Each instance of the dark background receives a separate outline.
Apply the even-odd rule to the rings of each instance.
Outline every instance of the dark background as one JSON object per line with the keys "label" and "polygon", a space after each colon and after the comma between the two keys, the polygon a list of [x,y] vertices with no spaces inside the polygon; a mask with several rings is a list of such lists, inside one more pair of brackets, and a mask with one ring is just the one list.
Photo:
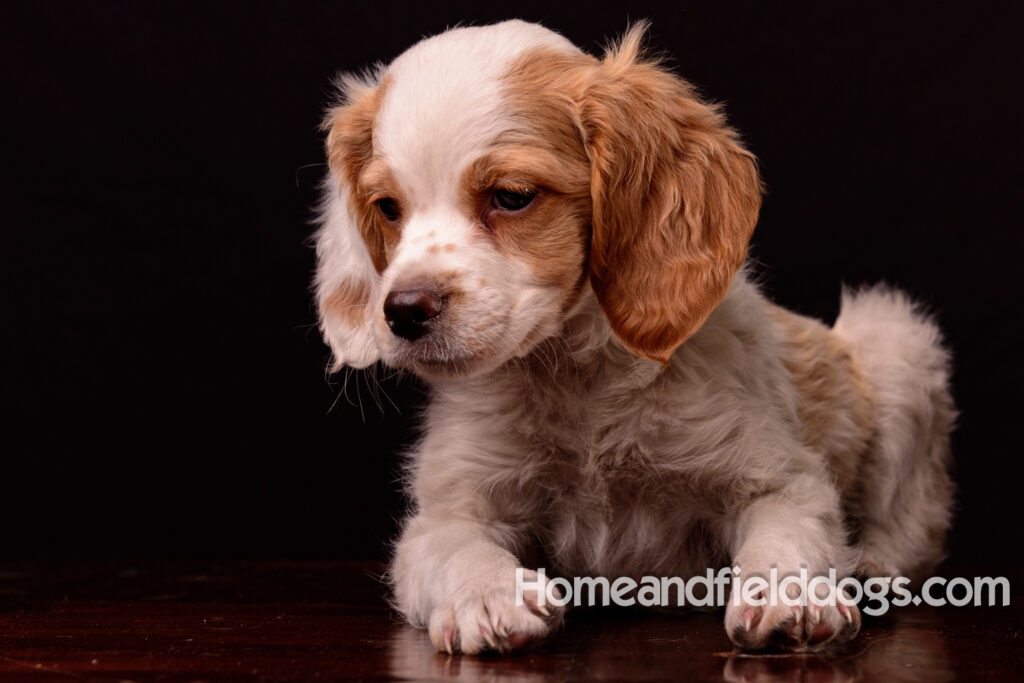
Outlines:
{"label": "dark background", "polygon": [[5,10],[2,31],[3,254],[5,363],[1,508],[5,556],[213,555],[379,558],[401,512],[397,454],[412,437],[420,390],[414,382],[382,381],[383,397],[363,375],[350,378],[347,399],[323,372],[328,353],[318,336],[308,288],[313,263],[308,220],[322,170],[322,142],[317,127],[333,73],[392,59],[418,39],[459,22],[480,23],[516,16],[542,22],[593,52],[639,17],[654,21],[650,43],[710,97],[726,102],[730,118],[759,158],[769,190],[752,252],[769,293],[786,307],[831,320],[837,312],[840,285],[889,281],[910,291],[936,312],[955,352],[955,395],[963,414],[954,442],[961,499],[952,546],[956,562],[1007,565],[1024,562],[1021,523],[1021,246],[1021,13],[1007,7],[831,6],[679,1],[661,4],[453,3],[41,3]]}

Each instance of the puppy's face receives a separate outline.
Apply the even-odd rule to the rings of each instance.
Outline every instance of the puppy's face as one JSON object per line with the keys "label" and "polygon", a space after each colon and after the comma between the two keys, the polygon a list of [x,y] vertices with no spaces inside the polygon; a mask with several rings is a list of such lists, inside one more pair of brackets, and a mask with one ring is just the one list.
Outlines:
{"label": "puppy's face", "polygon": [[759,187],[752,163],[715,111],[694,100],[685,83],[654,65],[637,61],[638,31],[602,62],[583,54],[558,35],[532,24],[508,22],[494,26],[453,30],[414,46],[371,82],[347,81],[345,103],[331,111],[327,119],[330,177],[318,252],[317,282],[323,330],[340,364],[364,365],[378,358],[431,379],[486,373],[556,333],[586,286],[592,285],[619,339],[638,355],[663,361],[706,317],[721,298],[742,258],[756,215]]}
{"label": "puppy's face", "polygon": [[[493,141],[484,148],[460,150],[459,157],[439,164],[446,171],[435,176],[407,172],[408,159],[383,154],[360,173],[354,194],[370,230],[380,235],[374,260],[380,267],[380,287],[370,307],[370,323],[383,360],[389,365],[409,368],[425,376],[474,374],[492,369],[512,357],[526,354],[537,342],[555,333],[584,283],[591,209],[586,163],[579,154],[557,157],[542,140],[520,140],[512,142]],[[416,140],[426,158],[441,159],[460,147],[460,131],[448,130]]]}

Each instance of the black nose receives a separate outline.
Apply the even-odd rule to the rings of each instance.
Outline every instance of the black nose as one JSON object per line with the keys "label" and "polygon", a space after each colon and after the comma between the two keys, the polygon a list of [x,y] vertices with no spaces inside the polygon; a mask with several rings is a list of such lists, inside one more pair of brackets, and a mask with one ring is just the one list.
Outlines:
{"label": "black nose", "polygon": [[393,334],[410,341],[416,340],[427,332],[429,322],[440,314],[443,308],[443,299],[439,294],[425,289],[417,289],[404,291],[393,291],[388,294],[384,303],[384,312],[386,321]]}

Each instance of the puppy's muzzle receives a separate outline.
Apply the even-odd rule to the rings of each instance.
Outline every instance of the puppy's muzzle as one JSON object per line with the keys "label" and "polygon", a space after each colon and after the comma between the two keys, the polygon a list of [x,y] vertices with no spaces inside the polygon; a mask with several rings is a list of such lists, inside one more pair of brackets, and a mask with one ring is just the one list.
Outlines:
{"label": "puppy's muzzle", "polygon": [[392,333],[399,337],[413,342],[428,332],[431,322],[443,311],[444,299],[437,293],[423,288],[403,291],[393,291],[388,294],[384,303],[384,312],[386,321]]}

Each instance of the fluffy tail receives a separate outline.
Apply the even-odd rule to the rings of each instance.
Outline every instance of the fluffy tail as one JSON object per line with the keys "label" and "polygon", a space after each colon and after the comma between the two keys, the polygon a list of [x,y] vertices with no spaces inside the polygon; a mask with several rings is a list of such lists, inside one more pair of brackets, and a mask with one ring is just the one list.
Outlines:
{"label": "fluffy tail", "polygon": [[950,391],[950,357],[937,324],[904,293],[881,285],[843,293],[841,312],[832,331],[850,343],[872,394],[876,410],[876,430],[872,448],[863,465],[863,488],[859,508],[859,544],[862,554],[861,572],[871,576],[921,575],[944,557],[944,539],[951,522],[953,488],[948,471],[950,462],[949,437],[956,415]]}

